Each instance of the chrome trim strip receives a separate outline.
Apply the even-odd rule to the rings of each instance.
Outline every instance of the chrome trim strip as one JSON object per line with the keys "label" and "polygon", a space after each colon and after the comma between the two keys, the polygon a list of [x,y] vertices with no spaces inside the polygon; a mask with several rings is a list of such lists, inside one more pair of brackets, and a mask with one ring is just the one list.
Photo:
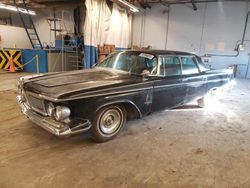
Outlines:
{"label": "chrome trim strip", "polygon": [[[175,86],[186,85],[195,85],[202,84],[210,82],[215,82],[228,81],[228,78],[224,78],[226,79],[207,80],[195,82],[188,82],[173,84],[169,84],[157,86],[152,86],[143,88],[133,89],[122,91],[111,92],[105,93],[105,91],[109,90],[111,89],[106,89],[100,90],[97,92],[102,92],[104,93],[98,94],[91,94],[91,92],[84,93],[84,95],[83,96],[79,96],[79,95],[65,99],[60,99],[52,97],[27,91],[26,92],[35,97],[46,100],[54,102],[62,102],[72,100],[82,99],[91,97],[95,97],[109,95],[122,94],[131,92],[147,90],[155,88],[171,87]],[[142,83],[138,83],[136,84],[117,87],[116,89],[120,89],[126,87],[133,87],[139,85],[146,84],[150,84],[155,82],[153,81],[148,81],[150,82]],[[159,80],[154,80],[157,81]]]}
{"label": "chrome trim strip", "polygon": [[[89,94],[89,92],[87,93],[83,93],[87,96],[83,96],[83,98],[85,98],[97,96],[107,95],[120,94],[128,93],[136,91],[141,91],[146,90],[153,89],[153,86],[148,87],[140,88],[136,89],[132,89],[121,91],[110,92],[102,94]],[[101,92],[106,92],[104,91],[109,90],[111,89],[107,89],[103,90],[98,90],[98,93]],[[130,85],[132,86],[128,86],[131,87],[135,85]],[[117,89],[119,88],[114,88]],[[76,95],[75,97],[77,97]]]}
{"label": "chrome trim strip", "polygon": [[179,83],[177,84],[168,84],[164,85],[154,86],[154,88],[158,88],[171,87],[184,85],[186,83]]}
{"label": "chrome trim strip", "polygon": [[[142,91],[146,90],[153,89],[153,85],[152,87],[141,88],[137,89],[122,91],[113,92],[107,93],[96,94],[88,95],[73,97],[65,99],[59,99],[51,97],[46,96],[41,94],[38,94],[30,92],[28,93],[36,97],[41,97],[39,98],[54,102],[62,102],[71,100],[82,99],[92,97],[103,96],[108,95],[121,94],[137,91]],[[99,92],[103,91],[101,90],[102,91],[97,91]],[[86,94],[85,92],[84,94]]]}
{"label": "chrome trim strip", "polygon": [[212,80],[208,80],[193,82],[186,82],[174,84],[168,84],[164,85],[154,86],[154,88],[158,88],[171,87],[185,85],[189,85],[187,86],[192,85],[192,86],[196,85],[199,85],[208,83],[212,82],[216,82],[227,81],[225,82],[229,81],[227,78],[225,79],[220,79]]}
{"label": "chrome trim strip", "polygon": [[156,86],[153,88],[157,88],[172,87],[186,85],[197,85],[204,84],[207,82],[205,81],[199,81],[197,82],[188,82],[184,83],[186,82],[182,83],[172,84],[168,84],[164,85]]}
{"label": "chrome trim strip", "polygon": [[206,81],[210,83],[213,82],[218,82],[225,81],[229,82],[231,80],[228,78],[225,78],[223,79],[210,80],[208,80]]}
{"label": "chrome trim strip", "polygon": [[[130,87],[134,87],[142,85],[149,85],[154,83],[154,80],[149,81],[147,82],[148,81],[133,84],[129,85],[127,85],[119,86],[115,88],[117,90]],[[105,88],[107,89],[98,90],[98,92],[103,92],[108,91],[111,89],[109,88]],[[87,95],[93,93],[92,91],[84,93],[87,94]],[[82,90],[82,88],[78,90],[74,90],[74,92],[77,92]]]}

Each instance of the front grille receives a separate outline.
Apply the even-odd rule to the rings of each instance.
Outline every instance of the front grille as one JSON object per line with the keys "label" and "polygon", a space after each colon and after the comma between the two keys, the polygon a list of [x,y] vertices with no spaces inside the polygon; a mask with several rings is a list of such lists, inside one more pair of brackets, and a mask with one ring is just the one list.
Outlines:
{"label": "front grille", "polygon": [[23,94],[25,95],[25,99],[26,99],[30,107],[31,108],[35,111],[41,114],[46,115],[45,104],[44,106],[44,101],[33,96],[28,93]]}

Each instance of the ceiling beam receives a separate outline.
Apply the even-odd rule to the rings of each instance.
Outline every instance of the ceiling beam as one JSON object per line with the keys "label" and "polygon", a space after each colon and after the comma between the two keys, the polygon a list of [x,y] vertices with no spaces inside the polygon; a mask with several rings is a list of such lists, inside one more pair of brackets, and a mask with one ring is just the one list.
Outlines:
{"label": "ceiling beam", "polygon": [[42,4],[48,6],[62,6],[67,5],[65,6],[70,5],[76,5],[83,4],[83,1],[79,0],[69,0],[71,1],[67,0],[33,0],[31,1],[39,4]]}
{"label": "ceiling beam", "polygon": [[[56,7],[74,7],[85,4],[84,3],[84,1],[80,0],[25,0],[27,7],[34,8],[39,8]],[[10,5],[14,5],[12,0],[3,0],[4,3]],[[24,5],[23,4],[23,2],[19,0],[17,0],[17,4],[20,6]]]}
{"label": "ceiling beam", "polygon": [[[145,2],[154,4],[157,3],[162,3],[170,5],[177,4],[192,4],[191,0],[145,0]],[[194,0],[195,2],[195,4],[202,3],[217,2],[232,2],[236,0]],[[250,0],[248,0],[239,0],[237,1],[246,2]]]}
{"label": "ceiling beam", "polygon": [[[189,0],[146,0],[147,3],[162,3],[170,5],[179,4],[188,4],[193,3]],[[204,0],[200,1],[196,0],[195,2],[196,4],[199,3],[216,2],[218,2],[218,0]],[[225,1],[227,0],[223,0]]]}

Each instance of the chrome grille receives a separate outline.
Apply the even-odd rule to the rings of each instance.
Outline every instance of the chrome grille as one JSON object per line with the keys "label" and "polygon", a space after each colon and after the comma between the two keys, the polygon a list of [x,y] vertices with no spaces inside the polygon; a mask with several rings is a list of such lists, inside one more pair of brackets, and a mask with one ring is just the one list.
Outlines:
{"label": "chrome grille", "polygon": [[47,114],[45,108],[44,101],[33,96],[28,93],[25,93],[24,96],[28,103],[28,104],[30,107],[31,108],[35,111],[44,115],[46,115]]}

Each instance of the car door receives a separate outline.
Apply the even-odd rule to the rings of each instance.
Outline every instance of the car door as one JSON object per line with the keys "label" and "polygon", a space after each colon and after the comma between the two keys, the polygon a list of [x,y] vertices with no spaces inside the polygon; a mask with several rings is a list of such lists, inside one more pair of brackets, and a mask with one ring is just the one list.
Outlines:
{"label": "car door", "polygon": [[186,97],[185,102],[188,102],[197,98],[203,97],[206,91],[206,76],[200,70],[196,60],[195,56],[181,56],[180,58],[182,66],[182,75],[183,73],[182,83],[186,85],[187,89],[187,93]]}
{"label": "car door", "polygon": [[169,55],[165,55],[163,56],[159,56],[158,61],[158,78],[155,80],[153,90],[153,96],[152,111],[155,111],[160,110],[166,108],[171,108],[183,104],[186,94],[186,87],[182,83],[181,63],[179,57],[177,56]]}

